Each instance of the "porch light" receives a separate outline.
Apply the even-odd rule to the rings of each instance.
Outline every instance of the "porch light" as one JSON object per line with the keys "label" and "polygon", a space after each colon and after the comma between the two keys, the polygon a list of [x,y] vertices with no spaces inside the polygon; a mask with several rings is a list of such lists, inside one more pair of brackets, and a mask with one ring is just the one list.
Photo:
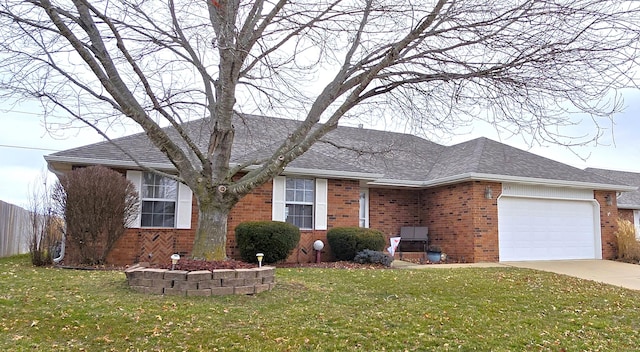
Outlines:
{"label": "porch light", "polygon": [[485,192],[484,195],[486,199],[492,199],[493,193],[492,195],[492,190],[490,186],[488,186],[485,188]]}
{"label": "porch light", "polygon": [[610,194],[607,194],[605,197],[606,205],[611,206],[612,204],[612,198]]}
{"label": "porch light", "polygon": [[170,270],[174,270],[176,265],[180,259],[180,255],[176,253],[176,254],[171,255],[171,258],[170,256],[172,263],[172,269]]}
{"label": "porch light", "polygon": [[264,255],[263,253],[257,253],[256,255],[258,262],[260,268],[262,266],[262,262]]}

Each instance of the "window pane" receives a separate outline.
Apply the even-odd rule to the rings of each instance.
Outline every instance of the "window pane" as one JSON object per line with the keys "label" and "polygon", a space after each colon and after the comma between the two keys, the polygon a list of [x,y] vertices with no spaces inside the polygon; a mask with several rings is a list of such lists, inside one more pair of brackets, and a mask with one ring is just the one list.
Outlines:
{"label": "window pane", "polygon": [[142,205],[141,214],[141,226],[146,227],[175,227],[175,215],[178,185],[175,180],[150,173],[143,173],[143,182],[141,190]]}
{"label": "window pane", "polygon": [[288,213],[286,221],[300,228],[307,229],[311,229],[313,226],[313,207],[310,205],[306,205],[292,204],[288,206]]}
{"label": "window pane", "polygon": [[148,227],[174,227],[175,223],[175,202],[161,201],[143,201],[142,203],[141,226]]}

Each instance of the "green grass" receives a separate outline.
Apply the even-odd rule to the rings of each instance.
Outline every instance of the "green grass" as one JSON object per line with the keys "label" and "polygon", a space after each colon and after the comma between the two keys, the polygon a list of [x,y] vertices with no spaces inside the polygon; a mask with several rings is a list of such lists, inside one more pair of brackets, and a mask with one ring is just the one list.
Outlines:
{"label": "green grass", "polygon": [[552,274],[512,268],[473,269],[403,270],[277,269],[278,286],[273,290],[253,296],[239,296],[196,298],[150,296],[129,292],[122,272],[79,271],[32,267],[26,257],[0,259],[0,348],[9,350],[104,351],[421,351],[429,350],[498,351],[619,351],[636,350],[640,341],[640,292],[633,291]]}

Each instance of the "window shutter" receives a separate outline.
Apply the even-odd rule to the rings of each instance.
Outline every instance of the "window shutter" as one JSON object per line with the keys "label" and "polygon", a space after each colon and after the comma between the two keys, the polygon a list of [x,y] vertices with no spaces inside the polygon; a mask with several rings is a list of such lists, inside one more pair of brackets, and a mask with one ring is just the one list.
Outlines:
{"label": "window shutter", "polygon": [[186,185],[182,183],[178,183],[178,196],[176,214],[176,228],[181,229],[191,229],[192,211],[192,192],[190,188]]}
{"label": "window shutter", "polygon": [[[141,171],[127,170],[126,175],[126,179],[132,182],[138,192],[139,197],[141,197],[142,173]],[[136,218],[127,224],[127,227],[132,228],[140,228],[141,224],[141,217],[142,201],[140,201],[138,212]]]}
{"label": "window shutter", "polygon": [[328,179],[316,179],[315,202],[315,230],[327,230],[327,209],[328,187]]}
{"label": "window shutter", "polygon": [[285,221],[285,197],[286,193],[285,189],[286,179],[284,176],[276,176],[273,180],[272,206],[272,221]]}

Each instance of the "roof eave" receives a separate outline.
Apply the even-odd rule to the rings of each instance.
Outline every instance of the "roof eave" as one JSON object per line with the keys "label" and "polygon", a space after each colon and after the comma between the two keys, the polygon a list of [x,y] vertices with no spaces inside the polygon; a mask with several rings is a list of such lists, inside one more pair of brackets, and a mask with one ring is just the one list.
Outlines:
{"label": "roof eave", "polygon": [[[285,167],[281,174],[287,176],[308,176],[326,178],[351,179],[356,180],[362,180],[366,181],[379,179],[384,176],[383,174],[375,173],[356,172],[331,170],[292,167]],[[246,170],[252,170],[257,168],[260,166],[251,166],[244,169]]]}
{"label": "roof eave", "polygon": [[[63,156],[47,155],[43,157],[47,163],[83,164],[90,165],[99,165],[116,168],[141,169],[141,167],[136,163],[132,161],[101,159]],[[142,163],[145,167],[162,170],[175,170],[175,166],[170,163]]]}
{"label": "roof eave", "polygon": [[448,185],[462,182],[471,181],[510,182],[555,187],[564,187],[584,189],[608,190],[625,192],[637,190],[637,187],[624,185],[617,185],[564,180],[546,179],[503,175],[476,173],[466,173],[457,175],[426,181],[395,180],[391,179],[379,179],[367,184],[373,186],[397,186],[402,187],[425,188]]}
{"label": "roof eave", "polygon": [[620,209],[636,210],[640,210],[640,204],[624,204],[618,203],[617,206]]}
{"label": "roof eave", "polygon": [[[293,176],[308,176],[328,178],[353,179],[358,180],[364,180],[366,181],[380,179],[384,174],[374,173],[367,173],[343,171],[303,168],[286,167],[281,174]],[[140,169],[139,165],[132,161],[86,158],[50,155],[44,157],[48,163],[82,164],[93,165],[101,165],[109,167],[135,169]],[[164,170],[175,170],[175,166],[170,163],[142,163],[146,167]],[[258,168],[260,166],[250,166],[244,169],[248,171]],[[238,163],[230,163],[230,166],[234,167]]]}

